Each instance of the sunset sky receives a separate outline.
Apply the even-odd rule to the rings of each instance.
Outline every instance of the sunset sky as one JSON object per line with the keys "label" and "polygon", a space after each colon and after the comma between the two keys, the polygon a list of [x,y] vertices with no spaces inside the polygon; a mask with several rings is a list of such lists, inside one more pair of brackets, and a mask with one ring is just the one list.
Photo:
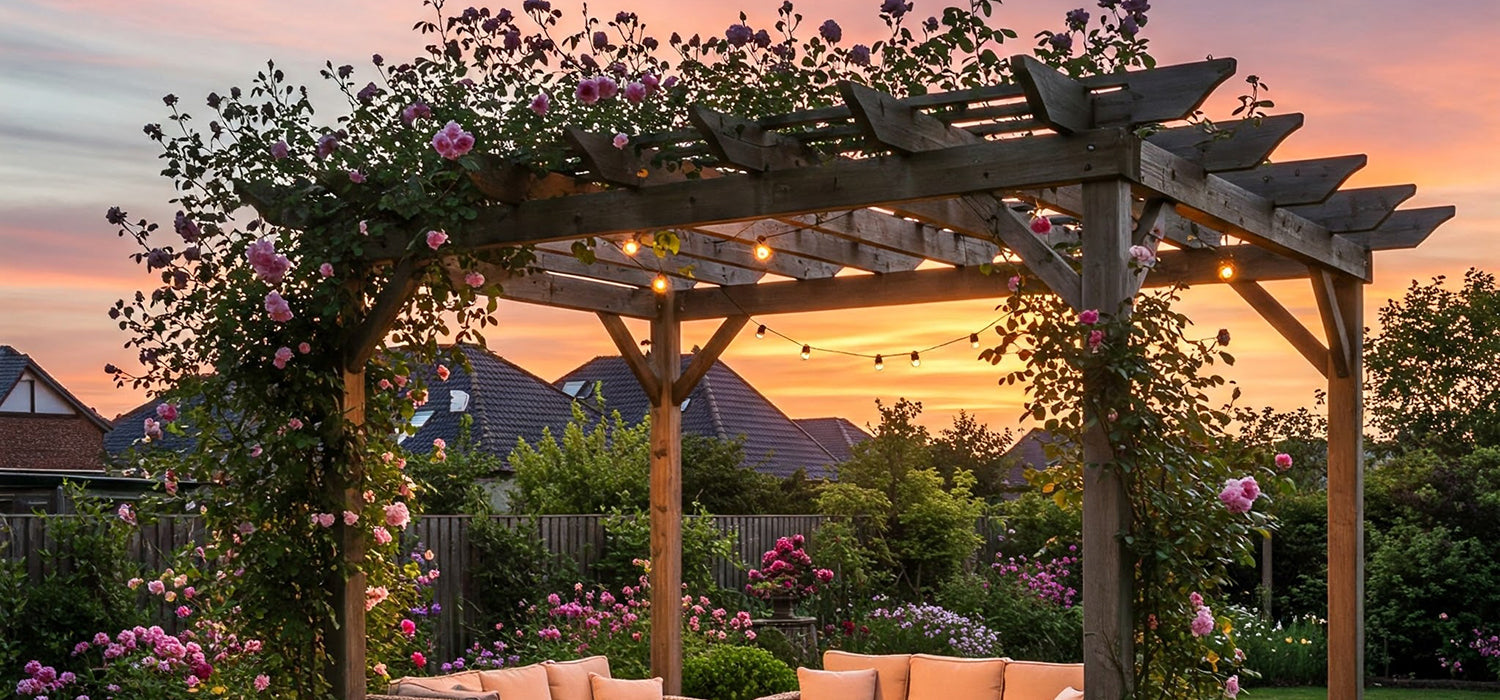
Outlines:
{"label": "sunset sky", "polygon": [[[0,5],[0,341],[29,355],[108,419],[146,398],[112,386],[101,370],[105,363],[136,366],[105,309],[152,281],[104,221],[105,208],[119,204],[137,216],[168,218],[171,183],[158,176],[157,146],[142,135],[141,125],[163,119],[162,94],[174,93],[199,112],[207,92],[242,85],[271,57],[297,82],[315,83],[324,59],[367,68],[369,56],[414,57],[424,43],[408,28],[431,11],[418,0],[248,0],[234,4],[196,0],[8,0]],[[1154,0],[1147,33],[1162,64],[1229,56],[1239,59],[1239,73],[1210,101],[1209,115],[1227,119],[1244,76],[1254,73],[1270,86],[1277,112],[1304,112],[1307,124],[1275,153],[1280,161],[1367,152],[1370,163],[1349,186],[1416,183],[1419,192],[1405,207],[1456,204],[1459,213],[1419,250],[1376,253],[1377,277],[1367,291],[1367,324],[1373,325],[1378,308],[1417,278],[1458,277],[1471,265],[1500,272],[1500,96],[1493,67],[1500,64],[1500,3],[1489,0]],[[996,386],[999,370],[977,360],[965,342],[925,355],[918,370],[898,361],[876,374],[867,360],[824,355],[803,362],[790,342],[754,338],[751,327],[725,354],[725,360],[794,418],[841,414],[862,424],[875,418],[874,398],[922,400],[934,427],[965,408],[996,427],[1016,426],[1022,394]],[[782,333],[817,346],[898,355],[978,330],[994,318],[994,302],[976,302],[767,317],[764,321]],[[1184,308],[1207,336],[1227,326],[1239,361],[1226,375],[1239,382],[1250,405],[1307,406],[1324,380],[1228,289],[1191,289]],[[493,350],[550,380],[594,356],[614,351],[593,315],[508,303],[488,341]],[[655,34],[721,33],[742,8],[730,3],[636,0],[593,4],[594,14],[636,10]],[[829,17],[840,19],[848,42],[878,39],[877,0],[805,0],[797,5],[811,28]],[[993,18],[1023,36],[1013,52],[1029,51],[1037,30],[1061,27],[1063,14],[1085,0],[1009,0]],[[1316,329],[1316,311],[1304,282],[1268,285],[1296,313]],[[772,23],[779,1],[755,0],[743,6],[755,27]],[[684,347],[706,340],[713,327],[696,323],[687,327]],[[947,3],[915,0],[918,18],[936,13]],[[575,2],[553,0],[575,17]]]}

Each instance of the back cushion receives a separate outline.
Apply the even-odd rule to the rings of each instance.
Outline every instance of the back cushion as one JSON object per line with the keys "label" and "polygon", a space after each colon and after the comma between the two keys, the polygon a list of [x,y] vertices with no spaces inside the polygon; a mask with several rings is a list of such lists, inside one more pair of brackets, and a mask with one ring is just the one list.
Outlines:
{"label": "back cushion", "polygon": [[486,691],[497,691],[504,700],[551,700],[547,671],[540,663],[526,666],[504,669],[487,670],[479,672],[482,689]]}
{"label": "back cushion", "polygon": [[1064,690],[1070,688],[1082,689],[1084,685],[1084,670],[1082,664],[1060,664],[1025,661],[1010,661],[1005,668],[1005,686],[1006,700],[1053,700]]}
{"label": "back cushion", "polygon": [[907,700],[908,690],[909,666],[912,656],[904,654],[882,655],[863,655],[834,650],[825,651],[823,668],[830,671],[851,671],[871,669],[877,671],[876,700]]}
{"label": "back cushion", "polygon": [[611,678],[608,660],[606,656],[594,656],[587,658],[563,662],[548,662],[543,664],[547,677],[551,700],[593,700],[589,677],[591,673],[607,678]]}
{"label": "back cushion", "polygon": [[798,668],[797,673],[801,700],[874,700],[877,681],[877,671],[870,669],[851,671],[833,671]]}
{"label": "back cushion", "polygon": [[908,700],[1000,700],[1005,687],[1006,660],[999,658],[977,659],[966,659],[918,654],[911,658]]}
{"label": "back cushion", "polygon": [[413,691],[413,689],[424,689],[438,691],[463,690],[478,691],[482,689],[478,670],[440,676],[423,677],[411,676],[399,679],[391,684],[391,695],[422,695]]}
{"label": "back cushion", "polygon": [[589,678],[593,696],[599,700],[663,700],[663,680],[659,678],[636,680],[611,679],[597,674],[590,674]]}

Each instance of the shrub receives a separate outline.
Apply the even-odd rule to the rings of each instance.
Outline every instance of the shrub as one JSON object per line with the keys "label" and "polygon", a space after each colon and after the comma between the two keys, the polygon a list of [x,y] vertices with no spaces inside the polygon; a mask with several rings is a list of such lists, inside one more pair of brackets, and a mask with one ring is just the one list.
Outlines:
{"label": "shrub", "polygon": [[710,648],[706,653],[685,659],[683,667],[682,690],[685,695],[706,700],[750,700],[797,689],[797,675],[790,666],[763,648],[721,645]]}
{"label": "shrub", "polygon": [[843,623],[844,638],[831,640],[832,646],[868,654],[903,653],[920,653],[964,657],[984,657],[1000,655],[1002,641],[999,635],[975,617],[963,615],[932,604],[906,603],[872,610],[861,624],[851,620]]}
{"label": "shrub", "polygon": [[1267,622],[1251,611],[1241,608],[1228,608],[1227,613],[1234,622],[1238,647],[1245,653],[1245,668],[1249,671],[1241,678],[1251,685],[1319,685],[1327,680],[1327,646],[1326,621],[1311,615],[1297,616],[1283,622]]}
{"label": "shrub", "polygon": [[489,566],[473,566],[471,577],[472,586],[469,600],[465,602],[476,607],[484,629],[493,629],[496,623],[511,625],[522,617],[525,605],[541,600],[548,591],[555,590],[574,577],[574,572],[569,571],[571,563],[554,556],[539,537],[534,536],[535,523],[513,529],[500,519],[476,518],[470,522],[468,537],[476,562],[492,562]]}
{"label": "shrub", "polygon": [[[1033,587],[1006,567],[992,569],[985,574],[966,573],[951,578],[940,588],[936,599],[939,604],[956,613],[981,620],[998,635],[1001,647],[995,651],[1017,659],[1053,662],[1076,662],[1082,660],[1082,608],[1064,604],[1052,598],[1058,591],[1051,586]],[[1041,566],[1038,571],[1056,570],[1056,566]]]}
{"label": "shrub", "polygon": [[[633,584],[639,573],[637,562],[650,558],[650,522],[645,513],[615,509],[604,520],[605,541],[602,554],[592,569],[594,579],[601,585],[610,588]],[[715,559],[725,559],[739,566],[736,534],[720,532],[707,512],[700,509],[696,517],[684,518],[681,531],[682,543],[683,581],[693,592],[716,591],[718,587],[713,575]]]}

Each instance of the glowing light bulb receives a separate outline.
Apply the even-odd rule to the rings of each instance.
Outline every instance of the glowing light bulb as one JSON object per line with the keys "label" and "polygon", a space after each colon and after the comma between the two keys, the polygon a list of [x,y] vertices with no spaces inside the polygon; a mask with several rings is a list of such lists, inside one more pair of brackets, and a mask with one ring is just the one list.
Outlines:
{"label": "glowing light bulb", "polygon": [[979,337],[977,333],[972,333],[969,338],[969,341],[972,348],[976,349],[980,347],[980,342]]}
{"label": "glowing light bulb", "polygon": [[763,262],[767,260],[771,257],[773,252],[769,245],[766,243],[764,238],[759,238],[754,248],[754,255],[756,259]]}
{"label": "glowing light bulb", "polygon": [[640,251],[640,243],[635,238],[631,238],[622,244],[622,251],[629,256],[634,256]]}
{"label": "glowing light bulb", "polygon": [[768,328],[764,325],[759,325],[754,336],[758,339],[763,339],[765,336]]}
{"label": "glowing light bulb", "polygon": [[664,293],[668,290],[669,284],[667,277],[663,274],[658,274],[652,281],[651,286],[654,291],[659,294]]}
{"label": "glowing light bulb", "polygon": [[1218,275],[1221,280],[1227,281],[1232,279],[1236,276],[1237,272],[1236,268],[1233,262],[1228,260],[1220,261],[1218,268]]}
{"label": "glowing light bulb", "polygon": [[910,355],[910,359],[912,367],[919,367],[921,363],[920,357],[918,351],[913,351]]}
{"label": "glowing light bulb", "polygon": [[800,355],[801,359],[806,360],[810,358],[811,350],[810,345],[803,345]]}
{"label": "glowing light bulb", "polygon": [[884,363],[882,355],[876,354],[874,361],[874,367],[876,371],[880,371],[884,369]]}

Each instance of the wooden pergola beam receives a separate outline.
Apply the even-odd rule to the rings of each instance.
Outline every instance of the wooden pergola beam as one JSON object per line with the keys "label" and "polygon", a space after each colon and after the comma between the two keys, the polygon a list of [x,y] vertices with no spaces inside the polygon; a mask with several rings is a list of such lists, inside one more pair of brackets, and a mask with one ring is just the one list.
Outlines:
{"label": "wooden pergola beam", "polygon": [[761,220],[748,225],[734,224],[696,226],[691,229],[711,236],[751,246],[760,238],[766,238],[778,253],[788,253],[804,259],[871,272],[882,273],[910,270],[921,264],[921,257],[865,245],[855,240],[833,236],[814,230],[821,220],[840,216],[836,213],[787,217],[777,220]]}
{"label": "wooden pergola beam", "polygon": [[1362,331],[1362,319],[1350,324],[1350,316],[1340,305],[1335,276],[1327,271],[1314,269],[1310,272],[1313,290],[1328,341],[1329,366],[1337,378],[1348,378],[1356,360],[1352,355],[1352,349],[1359,341],[1357,337]]}
{"label": "wooden pergola beam", "polygon": [[1060,133],[1071,133],[1107,126],[1131,126],[1181,120],[1192,114],[1218,86],[1235,73],[1235,59],[1211,59],[1206,61],[1162,67],[1152,70],[1075,80],[1029,56],[1021,54],[1010,57],[1009,61],[1035,116],[1042,122]]}
{"label": "wooden pergola beam", "polygon": [[1330,360],[1329,350],[1297,318],[1257,282],[1249,280],[1235,280],[1228,283],[1259,315],[1291,344],[1320,373],[1327,377]]}
{"label": "wooden pergola beam", "polygon": [[479,266],[479,270],[500,284],[500,297],[514,301],[588,312],[601,312],[636,318],[651,318],[654,314],[654,302],[650,292],[637,287],[608,284],[558,274],[538,273],[506,278],[504,272],[493,267]]}
{"label": "wooden pergola beam", "polygon": [[1340,237],[1365,246],[1372,250],[1410,249],[1419,246],[1442,224],[1456,215],[1456,208],[1451,206],[1444,206],[1395,211],[1380,225],[1371,231],[1339,234]]}
{"label": "wooden pergola beam", "polygon": [[[589,263],[579,260],[570,252],[556,252],[544,249],[535,250],[536,272],[552,272],[622,284],[635,287],[650,288],[659,271],[630,264],[620,264],[599,260]],[[659,274],[665,274],[669,285],[676,289],[690,288],[695,282],[679,274],[662,270]]]}
{"label": "wooden pergola beam", "polygon": [[831,277],[844,266],[802,256],[778,246],[772,256],[765,260],[756,259],[753,249],[754,239],[749,240],[731,239],[711,236],[691,230],[675,230],[679,240],[679,257],[711,261],[731,266],[763,271],[773,274],[799,279]]}
{"label": "wooden pergola beam", "polygon": [[1319,223],[1333,233],[1340,233],[1372,230],[1379,226],[1391,215],[1400,204],[1416,194],[1416,185],[1400,185],[1342,190],[1334,193],[1322,203],[1290,207],[1290,210],[1312,221]]}
{"label": "wooden pergola beam", "polygon": [[1304,115],[1296,113],[1267,116],[1263,118],[1215,125],[1217,130],[1211,133],[1198,124],[1161,129],[1147,136],[1146,140],[1179,156],[1198,163],[1211,172],[1232,171],[1252,168],[1262,165],[1284,140],[1304,124]]}
{"label": "wooden pergola beam", "polygon": [[657,378],[648,360],[642,353],[638,344],[620,316],[600,311],[597,315],[628,368],[648,396],[655,396],[660,390]]}
{"label": "wooden pergola beam", "polygon": [[1352,175],[1367,164],[1367,155],[1354,155],[1267,164],[1253,169],[1220,173],[1218,177],[1266,199],[1276,206],[1315,204],[1326,200]]}
{"label": "wooden pergola beam", "polygon": [[[713,260],[691,259],[669,254],[663,257],[658,257],[648,249],[643,247],[641,253],[634,257],[626,254],[609,240],[596,240],[593,252],[597,261],[625,267],[635,267],[654,275],[657,270],[669,276],[691,279],[723,285],[751,284],[763,277],[766,271],[726,265]],[[537,245],[536,250],[572,257],[570,244],[556,242]],[[540,267],[550,270],[550,262],[539,260]]]}
{"label": "wooden pergola beam", "polygon": [[696,386],[748,322],[750,317],[744,315],[727,317],[702,348],[694,354],[688,366],[673,384],[673,399],[679,404],[686,400]]}
{"label": "wooden pergola beam", "polygon": [[895,215],[863,209],[847,212],[847,216],[835,214],[810,224],[808,228],[867,245],[915,257],[957,266],[976,265],[991,262],[999,248],[987,238],[981,239],[950,231],[943,231],[916,221],[910,221]]}

